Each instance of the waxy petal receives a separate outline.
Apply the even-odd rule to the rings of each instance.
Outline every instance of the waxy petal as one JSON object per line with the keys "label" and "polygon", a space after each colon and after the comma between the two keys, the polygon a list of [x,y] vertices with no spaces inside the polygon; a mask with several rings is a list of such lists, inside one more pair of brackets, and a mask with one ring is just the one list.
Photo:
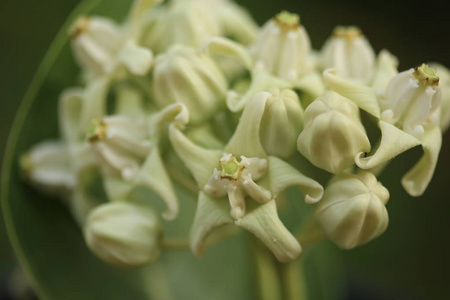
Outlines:
{"label": "waxy petal", "polygon": [[402,185],[409,195],[414,196],[421,196],[424,192],[431,180],[436,166],[442,142],[442,133],[439,127],[435,127],[427,131],[421,140],[424,153],[419,161],[402,179]]}
{"label": "waxy petal", "polygon": [[412,148],[422,143],[419,140],[413,136],[403,131],[390,123],[380,120],[379,125],[382,135],[379,147],[373,155],[365,157],[366,154],[362,152],[357,154],[355,158],[355,161],[358,166],[363,169],[370,169],[379,165]]}
{"label": "waxy petal", "polygon": [[297,186],[301,191],[305,197],[305,202],[310,203],[316,203],[322,198],[324,191],[323,187],[316,181],[304,175],[289,164],[278,158],[269,155],[268,172],[270,180],[270,188],[275,198],[287,188],[293,186]]}
{"label": "waxy petal", "polygon": [[364,85],[355,83],[341,78],[336,75],[336,71],[333,69],[328,69],[323,72],[323,76],[326,84],[329,88],[343,96],[353,101],[358,107],[372,115],[378,118],[380,117],[380,109],[377,100],[376,90],[371,87]]}

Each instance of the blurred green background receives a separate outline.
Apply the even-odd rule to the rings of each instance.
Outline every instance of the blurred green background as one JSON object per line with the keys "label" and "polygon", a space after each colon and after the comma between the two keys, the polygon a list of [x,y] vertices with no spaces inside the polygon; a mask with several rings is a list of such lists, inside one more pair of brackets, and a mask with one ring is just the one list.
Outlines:
{"label": "blurred green background", "polygon": [[[450,160],[445,154],[450,152],[450,132],[444,136],[443,147],[433,181],[424,196],[412,199],[400,188],[400,178],[420,154],[419,150],[413,150],[395,160],[389,168],[389,173],[381,175],[380,179],[392,193],[388,208],[390,215],[390,226],[385,234],[367,245],[345,253],[350,294],[353,299],[449,299],[448,289],[450,262],[450,235],[447,231],[450,227],[449,175],[445,172],[450,169]],[[241,0],[237,1],[247,7],[258,22],[262,23],[282,9],[300,13],[302,21],[309,33],[315,48],[320,48],[335,25],[359,25],[377,52],[384,47],[399,57],[401,70],[416,66],[423,62],[436,61],[450,67],[450,12],[443,1],[426,2],[345,0],[333,1],[306,0],[300,1],[291,0],[275,1]],[[80,1],[72,0],[57,1],[53,0],[0,0],[0,159],[3,155],[8,132],[19,104],[43,56],[56,33],[71,10]],[[7,243],[3,226],[0,230],[0,281],[11,269],[13,256]]]}

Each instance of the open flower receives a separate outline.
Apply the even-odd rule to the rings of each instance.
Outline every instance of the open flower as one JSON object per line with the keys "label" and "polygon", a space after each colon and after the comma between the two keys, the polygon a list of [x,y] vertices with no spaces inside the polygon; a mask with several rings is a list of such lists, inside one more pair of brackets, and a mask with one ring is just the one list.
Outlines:
{"label": "open flower", "polygon": [[72,27],[70,33],[72,41],[72,46],[75,57],[77,61],[84,71],[86,79],[89,80],[106,75],[112,77],[121,76],[124,69],[135,75],[145,75],[150,68],[153,58],[153,54],[149,49],[139,46],[138,41],[141,34],[143,18],[148,10],[160,0],[135,0],[128,19],[124,25],[118,26],[112,21],[108,19],[100,17],[90,17],[84,16],[79,18]]}
{"label": "open flower", "polygon": [[274,254],[281,261],[288,261],[293,259],[302,251],[299,243],[285,227],[278,217],[276,206],[276,199],[284,189],[290,186],[298,186],[305,196],[305,201],[311,203],[319,201],[322,196],[323,188],[319,183],[307,177],[287,163],[273,156],[267,156],[260,139],[261,121],[267,108],[267,103],[270,96],[266,91],[254,96],[244,110],[237,128],[234,134],[226,146],[222,149],[214,150],[201,147],[190,140],[173,124],[170,128],[170,140],[177,153],[194,177],[200,190],[199,200],[195,217],[191,230],[191,249],[197,255],[202,255],[205,240],[214,229],[226,224],[234,224],[251,232],[259,238]]}
{"label": "open flower", "polygon": [[385,51],[379,54],[375,75],[370,85],[359,84],[338,77],[335,70],[330,69],[324,71],[324,80],[330,88],[356,103],[359,107],[378,119],[378,123],[381,133],[381,140],[378,147],[372,154],[367,155],[363,152],[356,154],[355,163],[362,169],[370,169],[380,166],[396,156],[416,146],[421,145],[424,151],[422,158],[402,179],[402,185],[411,196],[421,196],[431,180],[436,164],[442,141],[442,133],[438,125],[440,96],[438,74],[425,65],[398,74],[396,67],[396,60],[390,57]]}

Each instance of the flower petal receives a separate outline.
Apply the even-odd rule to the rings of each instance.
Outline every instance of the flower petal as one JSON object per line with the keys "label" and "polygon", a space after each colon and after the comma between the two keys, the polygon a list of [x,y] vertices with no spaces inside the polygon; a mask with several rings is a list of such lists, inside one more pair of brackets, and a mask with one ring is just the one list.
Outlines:
{"label": "flower petal", "polygon": [[205,242],[208,236],[216,229],[224,225],[233,223],[233,219],[230,214],[230,208],[226,197],[220,198],[211,197],[203,192],[200,192],[196,211],[194,219],[190,232],[190,244],[192,252],[197,256],[201,256],[205,250]]}
{"label": "flower petal", "polygon": [[126,66],[131,73],[135,75],[141,76],[145,76],[150,69],[152,65],[153,61],[153,55],[152,51],[146,48],[139,46],[135,42],[128,41],[121,50],[119,54],[119,58]]}
{"label": "flower petal", "polygon": [[212,174],[215,167],[218,167],[219,161],[223,154],[223,152],[218,150],[211,150],[200,147],[187,138],[182,132],[173,125],[170,126],[169,134],[170,140],[176,152],[186,166],[191,172],[199,187],[201,190],[207,183],[209,178]]}
{"label": "flower petal", "polygon": [[323,187],[316,181],[304,175],[289,164],[276,157],[270,156],[268,158],[268,173],[270,177],[270,189],[272,192],[274,197],[276,197],[288,187],[293,186],[297,186],[305,196],[305,202],[310,203],[316,203],[322,198],[324,191]]}
{"label": "flower petal", "polygon": [[371,88],[371,87],[355,83],[341,78],[336,75],[336,70],[332,69],[328,69],[323,72],[323,76],[326,84],[329,88],[347,98],[351,100],[361,108],[361,109],[378,118],[380,117],[380,109],[377,100],[375,89]]}
{"label": "flower petal", "polygon": [[435,127],[427,131],[422,139],[422,145],[424,153],[419,161],[402,179],[402,185],[410,196],[421,196],[424,192],[431,180],[436,166],[442,142],[442,133],[439,127]]}
{"label": "flower petal", "polygon": [[160,196],[167,206],[167,211],[163,213],[163,217],[167,220],[172,220],[177,216],[179,208],[178,201],[174,188],[164,165],[158,149],[156,147],[149,155],[144,163],[144,164],[137,174],[134,180],[134,186],[143,186],[147,187],[153,191],[159,196]]}
{"label": "flower petal", "polygon": [[280,262],[288,262],[296,258],[301,252],[301,247],[299,243],[291,233],[286,228],[279,218],[277,212],[275,199],[264,204],[260,204],[254,201],[248,201],[248,210],[244,217],[235,221],[235,224],[251,232],[263,242],[273,253]]}
{"label": "flower petal", "polygon": [[252,66],[252,59],[247,49],[240,44],[226,38],[220,37],[214,37],[207,40],[201,48],[208,54],[218,54],[228,56],[233,58],[243,65],[246,69],[251,70]]}
{"label": "flower petal", "polygon": [[370,169],[379,165],[412,148],[422,143],[419,140],[413,136],[403,131],[390,123],[380,120],[379,125],[381,132],[381,141],[379,146],[375,153],[371,156],[365,157],[365,153],[361,152],[356,155],[355,161],[358,166],[363,169]]}
{"label": "flower petal", "polygon": [[261,92],[254,96],[247,105],[242,114],[238,125],[234,134],[225,148],[225,152],[240,156],[263,158],[267,156],[261,143],[260,138],[260,132],[261,122],[265,109],[267,100],[272,94],[265,92]]}

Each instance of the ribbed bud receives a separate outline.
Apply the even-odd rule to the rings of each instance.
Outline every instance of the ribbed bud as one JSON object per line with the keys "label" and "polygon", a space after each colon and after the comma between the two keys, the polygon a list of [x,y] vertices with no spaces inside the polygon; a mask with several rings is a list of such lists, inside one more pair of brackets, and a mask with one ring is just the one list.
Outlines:
{"label": "ribbed bud", "polygon": [[167,6],[159,7],[152,12],[147,21],[142,39],[142,43],[157,53],[161,53],[165,51],[175,44],[181,44],[193,47],[198,47],[208,38],[220,35],[220,29],[219,24],[215,17],[203,0],[175,0],[170,2]]}
{"label": "ribbed bud", "polygon": [[359,28],[353,26],[347,27],[339,26],[334,29],[333,34],[325,43],[321,51],[321,64],[323,69],[334,68],[338,76],[349,79],[366,83],[372,79],[375,67],[375,54],[367,39],[364,36]]}
{"label": "ribbed bud", "polygon": [[334,177],[327,188],[316,212],[316,219],[318,223],[330,239],[334,241],[338,246],[344,249],[350,249],[366,243],[382,234],[386,229],[388,225],[388,215],[385,205],[389,198],[389,192],[376,178],[372,173],[365,172],[357,175],[349,174],[341,174]]}
{"label": "ribbed bud", "polygon": [[148,207],[124,202],[114,202],[100,205],[91,212],[87,219],[84,230],[84,234],[86,242],[91,251],[104,261],[112,265],[120,267],[138,267],[155,261],[159,255],[161,243],[162,229],[155,212]]}
{"label": "ribbed bud", "polygon": [[56,141],[47,141],[39,144],[30,149],[30,151],[22,156],[20,160],[20,164],[21,170],[27,180],[38,189],[50,194],[66,194],[74,188],[76,179],[71,166],[68,144]]}
{"label": "ribbed bud", "polygon": [[261,121],[261,126],[260,137],[264,148],[269,155],[274,155],[283,158],[287,158],[291,156],[295,150],[296,141],[303,126],[303,110],[297,94],[293,91],[288,89],[280,90],[276,88],[268,89],[266,105],[263,117]]}
{"label": "ribbed bud", "polygon": [[304,128],[298,138],[297,145],[299,151],[304,156],[314,165],[331,173],[338,173],[353,165],[355,156],[357,153],[370,151],[370,143],[360,119],[358,107],[351,101],[332,91],[329,91],[309,105],[305,111],[304,116]]}
{"label": "ribbed bud", "polygon": [[201,53],[190,47],[179,45],[175,45],[166,52],[157,57],[154,70],[153,88],[155,100],[161,108],[173,103],[182,103],[188,108],[190,119],[193,123],[198,123],[207,120],[213,116],[224,103],[225,96],[227,89],[227,83],[225,78],[214,61],[205,54]]}
{"label": "ribbed bud", "polygon": [[437,125],[439,120],[438,109],[441,99],[441,91],[439,85],[439,78],[435,69],[431,69],[427,65],[423,64],[415,69],[410,69],[400,73],[391,80],[384,94],[381,95],[380,104],[382,111],[381,118],[385,121],[390,123],[399,125],[404,131],[420,138],[424,135],[425,128]]}
{"label": "ribbed bud", "polygon": [[282,78],[291,81],[295,81],[299,75],[305,72],[307,68],[307,60],[311,47],[309,37],[305,29],[300,23],[300,19],[298,15],[289,13],[284,11],[280,13],[266,23],[262,28],[259,36],[255,44],[251,47],[251,51],[254,57],[256,68],[269,72]]}

